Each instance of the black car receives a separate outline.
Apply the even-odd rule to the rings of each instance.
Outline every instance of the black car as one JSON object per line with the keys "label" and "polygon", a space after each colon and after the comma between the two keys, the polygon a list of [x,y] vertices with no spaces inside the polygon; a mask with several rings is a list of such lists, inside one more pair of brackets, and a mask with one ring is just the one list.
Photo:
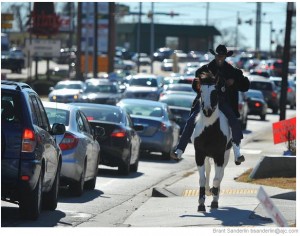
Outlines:
{"label": "black car", "polygon": [[134,126],[130,117],[124,109],[122,108],[110,105],[93,104],[83,103],[74,103],[72,104],[80,107],[80,108],[85,114],[93,128],[99,126],[105,129],[105,134],[97,139],[101,147],[100,156],[100,164],[101,164],[113,167],[118,167],[119,174],[128,175],[132,171],[136,172],[138,170],[140,146],[141,140],[137,132],[142,130],[144,126],[138,125]]}
{"label": "black car", "polygon": [[24,68],[25,64],[25,56],[21,49],[16,48],[12,48],[8,51],[2,51],[1,54],[1,68],[4,69],[10,69],[12,72],[21,73],[21,70]]}
{"label": "black car", "polygon": [[115,105],[123,98],[123,94],[117,83],[108,81],[109,80],[103,79],[89,79],[86,83],[86,87],[82,94],[81,95],[79,101],[86,103],[93,103],[102,104]]}
{"label": "black car", "polygon": [[55,210],[57,206],[60,170],[61,170],[62,156],[61,151],[54,138],[53,135],[62,134],[65,132],[65,126],[57,123],[50,127],[46,112],[40,99],[35,91],[27,84],[7,81],[1,81],[1,200],[19,204],[20,213],[23,218],[30,219],[37,219],[40,213],[42,207],[48,210]]}
{"label": "black car", "polygon": [[255,115],[260,116],[261,120],[265,120],[267,112],[267,108],[268,108],[267,104],[261,91],[257,90],[250,89],[246,92],[248,107],[248,115]]}

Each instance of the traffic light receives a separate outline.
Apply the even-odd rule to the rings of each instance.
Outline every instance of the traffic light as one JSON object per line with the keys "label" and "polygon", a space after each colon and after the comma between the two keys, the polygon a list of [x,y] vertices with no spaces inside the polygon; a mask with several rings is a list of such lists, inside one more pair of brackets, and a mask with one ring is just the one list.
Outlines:
{"label": "traffic light", "polygon": [[149,11],[147,15],[147,16],[150,20],[153,16],[153,12],[151,11]]}
{"label": "traffic light", "polygon": [[248,20],[244,22],[247,23],[250,25],[254,24],[253,23],[253,20],[251,19]]}
{"label": "traffic light", "polygon": [[168,14],[173,18],[175,16],[179,16],[179,13],[175,13],[172,11]]}
{"label": "traffic light", "polygon": [[237,23],[238,25],[242,24],[242,22],[241,18],[238,18],[238,22]]}

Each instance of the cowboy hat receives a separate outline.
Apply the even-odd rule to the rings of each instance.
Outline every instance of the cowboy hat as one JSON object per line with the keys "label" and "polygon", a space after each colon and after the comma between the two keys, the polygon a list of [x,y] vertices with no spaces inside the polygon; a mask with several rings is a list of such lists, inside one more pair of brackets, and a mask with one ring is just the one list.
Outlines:
{"label": "cowboy hat", "polygon": [[227,51],[227,49],[225,45],[218,45],[216,49],[216,53],[214,50],[210,49],[209,48],[210,53],[211,53],[216,56],[217,55],[226,55],[224,56],[229,57],[233,55],[233,51]]}

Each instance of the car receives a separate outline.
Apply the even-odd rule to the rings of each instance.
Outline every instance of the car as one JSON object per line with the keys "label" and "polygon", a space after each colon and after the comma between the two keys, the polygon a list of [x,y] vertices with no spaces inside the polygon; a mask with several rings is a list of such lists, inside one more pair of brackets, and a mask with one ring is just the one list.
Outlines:
{"label": "car", "polygon": [[116,57],[114,59],[114,69],[117,70],[135,70],[136,68],[136,63],[132,61],[128,60],[124,60]]}
{"label": "car", "polygon": [[102,79],[91,79],[87,82],[86,83],[86,87],[84,91],[80,94],[80,98],[77,100],[83,103],[90,103],[105,104],[114,105],[118,102],[123,98],[123,94],[120,89],[118,84],[114,82],[109,82],[108,80]]}
{"label": "car", "polygon": [[240,92],[239,90],[238,94],[239,98],[238,103],[238,111],[240,115],[240,117],[238,119],[241,125],[242,130],[246,130],[247,126],[248,116],[248,105],[246,96],[244,92]]}
{"label": "car", "polygon": [[[296,105],[296,85],[294,81],[292,80],[287,80],[287,91],[286,104],[288,104],[289,105],[291,109],[295,109]],[[274,82],[278,89],[278,93],[281,94],[281,90],[282,78],[280,77],[270,77],[269,79]]]}
{"label": "car", "polygon": [[160,152],[164,158],[169,159],[171,158],[171,154],[177,144],[179,135],[180,129],[179,125],[175,122],[175,118],[168,107],[166,103],[155,101],[151,101],[140,99],[123,99],[116,105],[125,109],[130,115],[135,125],[140,125],[144,126],[144,130],[137,132],[141,138],[141,143],[140,150],[146,152]]}
{"label": "car", "polygon": [[167,47],[164,47],[157,49],[157,51],[153,53],[153,60],[156,61],[161,61],[161,62],[165,59],[169,59],[172,54],[173,54],[174,50]]}
{"label": "car", "polygon": [[151,58],[147,55],[149,54],[143,53],[135,53],[132,58],[132,62],[133,60],[136,64],[143,65],[151,65]]}
{"label": "car", "polygon": [[79,107],[68,104],[64,104],[52,102],[43,102],[50,124],[57,123],[61,123],[65,125],[67,131],[62,135],[56,135],[56,140],[62,151],[62,163],[60,177],[61,185],[68,186],[71,193],[75,196],[81,196],[85,187],[87,189],[94,190],[98,173],[98,167],[100,159],[100,146],[96,139],[96,137],[101,135],[99,128],[92,128],[83,112],[79,108]]}
{"label": "car", "polygon": [[77,101],[80,99],[80,95],[84,90],[86,86],[85,83],[79,80],[64,80],[66,81],[61,81],[56,84],[55,87],[51,87],[50,90],[51,91],[48,96],[49,101],[52,102],[68,103]]}
{"label": "car", "polygon": [[191,94],[195,97],[196,96],[196,92],[195,92],[190,84],[178,83],[176,84],[169,84],[164,90],[161,94],[161,96],[165,95],[166,94],[182,92],[189,93],[193,93]]}
{"label": "car", "polygon": [[163,78],[160,77],[152,74],[146,74],[140,73],[135,75],[127,77],[129,81],[128,87],[126,89],[124,93],[124,98],[134,98],[150,100],[158,101],[159,97],[163,90]]}
{"label": "car", "polygon": [[282,75],[282,71],[283,63],[282,59],[273,58],[271,59],[265,60],[261,60],[259,64],[257,65],[256,69],[268,70],[267,71],[269,72],[270,76],[277,76],[281,77]]}
{"label": "car", "polygon": [[246,92],[245,93],[247,98],[248,108],[248,115],[253,115],[260,116],[261,121],[266,119],[267,110],[268,106],[265,100],[262,92],[258,90],[250,89]]}
{"label": "car", "polygon": [[250,84],[250,89],[254,89],[262,91],[262,92],[267,103],[269,108],[272,109],[273,114],[277,114],[279,109],[279,98],[278,91],[277,87],[274,82],[270,80],[260,76],[251,75],[253,76],[249,76]]}
{"label": "car", "polygon": [[139,158],[141,138],[139,136],[137,132],[142,130],[144,126],[138,125],[134,125],[129,115],[123,108],[117,106],[98,104],[78,103],[73,104],[78,106],[86,115],[92,127],[100,126],[105,129],[105,134],[97,139],[101,147],[100,164],[118,168],[119,175],[128,175],[130,171],[137,172],[139,163]]}
{"label": "car", "polygon": [[62,158],[62,153],[55,139],[54,135],[63,135],[65,131],[65,127],[63,124],[53,123],[51,128],[46,112],[39,96],[29,85],[19,82],[6,81],[2,80],[1,83],[1,200],[19,204],[20,213],[22,218],[36,220],[39,216],[41,212],[41,208],[52,211],[56,209],[58,200],[59,178],[61,170]]}
{"label": "car", "polygon": [[[174,67],[174,63],[173,59],[164,59],[161,64],[161,70],[164,71],[173,71]],[[179,69],[178,65],[177,67],[177,70],[176,71],[180,70]]]}
{"label": "car", "polygon": [[22,50],[16,47],[14,47],[9,50],[10,51],[2,51],[1,54],[1,68],[4,69],[10,69],[12,72],[21,73],[21,70],[24,68],[25,64],[25,55]]}
{"label": "car", "polygon": [[200,69],[200,63],[198,62],[189,62],[189,64],[188,62],[184,68],[184,72],[182,73],[187,74],[195,74],[195,72],[199,67]]}
{"label": "car", "polygon": [[176,122],[180,127],[180,135],[181,135],[187,120],[188,120],[193,102],[196,96],[196,94],[183,92],[179,92],[175,93],[176,92],[169,94],[164,94],[164,95],[160,97],[159,101],[167,104],[172,113],[176,118]]}

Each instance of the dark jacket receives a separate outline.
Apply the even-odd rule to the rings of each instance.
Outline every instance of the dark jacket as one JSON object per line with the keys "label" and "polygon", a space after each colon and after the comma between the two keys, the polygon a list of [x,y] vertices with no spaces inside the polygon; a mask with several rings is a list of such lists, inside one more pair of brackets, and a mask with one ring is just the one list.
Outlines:
{"label": "dark jacket", "polygon": [[[239,97],[238,91],[244,92],[248,91],[250,84],[249,79],[243,75],[243,72],[239,69],[234,67],[230,64],[225,61],[223,67],[219,68],[216,63],[214,59],[211,62],[203,66],[196,71],[195,76],[195,77],[199,77],[200,73],[205,72],[211,71],[213,74],[219,78],[218,87],[219,94],[221,94],[226,97],[226,99],[230,104],[230,105],[233,109],[237,117],[241,116],[240,115],[238,109],[238,103]],[[234,83],[231,87],[226,87],[225,93],[221,92],[221,88],[225,86],[225,81],[229,79],[234,79]],[[195,87],[195,83],[192,84],[193,89],[197,92]]]}

